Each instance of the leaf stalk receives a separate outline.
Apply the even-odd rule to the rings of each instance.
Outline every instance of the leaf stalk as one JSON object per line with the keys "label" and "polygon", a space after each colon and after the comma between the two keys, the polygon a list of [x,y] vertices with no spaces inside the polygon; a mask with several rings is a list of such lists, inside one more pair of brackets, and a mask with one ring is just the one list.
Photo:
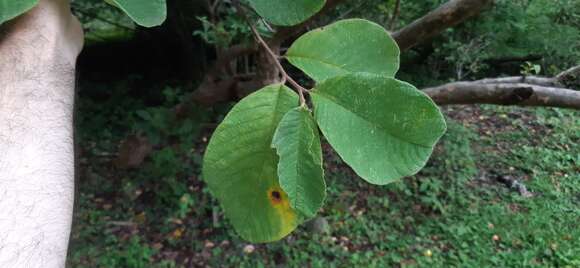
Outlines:
{"label": "leaf stalk", "polygon": [[280,56],[273,52],[268,44],[261,36],[253,23],[249,19],[245,11],[238,1],[235,1],[234,3],[237,10],[244,19],[249,26],[255,39],[266,52],[273,61],[276,66],[279,70],[282,76],[282,83],[284,84],[288,83],[298,92],[300,100],[300,105],[303,107],[307,107],[306,102],[305,95],[310,91],[303,87],[290,76],[286,71],[280,62]]}

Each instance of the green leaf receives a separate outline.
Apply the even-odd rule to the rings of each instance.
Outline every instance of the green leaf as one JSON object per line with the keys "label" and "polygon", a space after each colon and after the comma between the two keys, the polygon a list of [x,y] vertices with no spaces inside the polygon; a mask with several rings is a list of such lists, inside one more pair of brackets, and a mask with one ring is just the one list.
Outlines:
{"label": "green leaf", "polygon": [[39,0],[0,0],[0,24],[1,24],[18,16],[29,10],[37,4]]}
{"label": "green leaf", "polygon": [[152,27],[160,25],[165,21],[167,15],[166,0],[105,0],[108,2],[118,7],[122,10],[134,21],[138,24],[145,27]]}
{"label": "green leaf", "polygon": [[211,191],[220,202],[227,216],[237,231],[243,238],[252,242],[266,242],[278,240],[290,233],[302,220],[301,216],[291,207],[287,195],[280,187],[277,173],[278,157],[271,144],[276,128],[284,115],[293,108],[298,106],[298,95],[283,85],[271,85],[252,94],[240,101],[229,113],[213,134],[204,157],[203,170],[203,176]]}
{"label": "green leaf", "polygon": [[433,101],[426,95],[410,84],[391,78],[371,74],[359,73],[331,78],[320,84],[311,94],[315,109],[315,117],[322,132],[329,142],[345,162],[362,178],[373,184],[386,184],[405,176],[413,175],[423,167],[431,154],[435,144],[445,131],[446,127],[443,115]]}
{"label": "green leaf", "polygon": [[278,166],[278,175],[281,188],[287,193],[292,207],[309,218],[314,216],[322,206],[326,195],[326,187],[324,179],[322,163],[322,155],[319,132],[313,117],[306,107],[298,107],[288,112],[282,119],[275,133],[272,144],[272,147],[276,149],[280,159]]}
{"label": "green leaf", "polygon": [[383,27],[370,21],[358,19],[349,19],[340,21],[325,27],[320,28],[307,33],[295,41],[289,49],[286,56],[288,60],[318,82],[333,77],[349,73],[364,72],[394,77],[399,67],[399,56],[400,52],[397,44]]}
{"label": "green leaf", "polygon": [[289,26],[298,24],[304,21],[314,15],[324,7],[326,0],[249,0],[251,5],[259,15],[271,23],[276,25]]}

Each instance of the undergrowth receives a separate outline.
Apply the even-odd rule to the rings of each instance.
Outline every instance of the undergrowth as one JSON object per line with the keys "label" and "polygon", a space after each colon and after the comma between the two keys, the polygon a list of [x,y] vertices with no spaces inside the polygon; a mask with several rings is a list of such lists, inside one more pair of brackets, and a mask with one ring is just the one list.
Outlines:
{"label": "undergrowth", "polygon": [[[363,182],[325,145],[328,192],[327,201],[318,224],[326,225],[307,224],[286,239],[272,244],[251,245],[241,240],[233,231],[199,176],[201,157],[214,122],[219,121],[225,109],[198,110],[184,124],[174,124],[171,109],[179,100],[179,91],[166,89],[166,104],[160,107],[148,108],[138,102],[122,105],[112,101],[101,103],[81,100],[79,121],[81,160],[78,201],[70,257],[71,267],[188,267],[192,266],[235,267],[303,266],[316,267],[580,267],[580,175],[579,164],[580,118],[578,113],[569,110],[538,108],[534,109],[488,106],[445,108],[450,128],[437,147],[427,167],[415,176],[383,187],[372,186]],[[128,134],[144,135],[154,142],[154,151],[138,169],[118,170],[113,164],[118,143]],[[525,197],[496,180],[498,176],[508,176],[524,184],[534,196]]]}

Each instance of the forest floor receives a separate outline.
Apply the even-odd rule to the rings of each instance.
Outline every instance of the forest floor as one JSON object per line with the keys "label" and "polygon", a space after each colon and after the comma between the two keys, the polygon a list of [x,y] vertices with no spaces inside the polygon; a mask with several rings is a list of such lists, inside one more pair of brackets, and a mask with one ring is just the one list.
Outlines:
{"label": "forest floor", "polygon": [[[148,108],[140,101],[131,102],[118,96],[105,101],[95,101],[81,98],[78,124],[80,143],[79,193],[70,256],[70,267],[370,267],[580,267],[580,112],[560,109],[483,106],[454,106],[444,108],[448,123],[448,131],[436,148],[426,168],[417,175],[386,186],[372,186],[360,179],[325,145],[326,178],[328,186],[328,198],[316,221],[305,224],[282,241],[268,244],[249,244],[237,236],[199,176],[204,146],[209,138],[211,127],[227,111],[228,106],[209,111],[199,110],[194,119],[170,126],[171,108],[181,95],[168,88],[164,93],[167,101],[163,106]],[[118,169],[114,163],[119,144],[126,134],[142,133],[158,146],[139,168],[128,170]]]}

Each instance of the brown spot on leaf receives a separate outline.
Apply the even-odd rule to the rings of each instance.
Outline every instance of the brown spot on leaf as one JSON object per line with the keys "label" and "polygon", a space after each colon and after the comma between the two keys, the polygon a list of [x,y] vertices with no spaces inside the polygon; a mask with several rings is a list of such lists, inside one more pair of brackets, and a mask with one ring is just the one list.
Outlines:
{"label": "brown spot on leaf", "polygon": [[274,190],[270,192],[270,199],[271,199],[273,203],[277,204],[281,202],[282,200],[282,195],[279,190]]}

